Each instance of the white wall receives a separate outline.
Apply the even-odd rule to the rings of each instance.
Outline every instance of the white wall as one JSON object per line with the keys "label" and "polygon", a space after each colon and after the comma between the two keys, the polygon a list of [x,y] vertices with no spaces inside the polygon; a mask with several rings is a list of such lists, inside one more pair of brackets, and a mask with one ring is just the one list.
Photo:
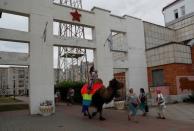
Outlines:
{"label": "white wall", "polygon": [[[0,39],[7,38],[5,39],[10,40],[25,41],[30,43],[30,57],[29,61],[30,77],[30,114],[36,114],[40,113],[39,108],[40,103],[46,100],[54,100],[54,89],[53,66],[53,46],[58,44],[63,45],[68,43],[62,42],[64,39],[53,36],[53,19],[57,19],[62,21],[66,21],[70,23],[76,24],[80,24],[90,26],[94,28],[94,39],[90,42],[86,43],[77,39],[74,45],[81,48],[90,46],[89,48],[94,49],[95,61],[95,67],[98,71],[99,77],[103,79],[105,85],[107,86],[109,80],[113,78],[113,67],[114,63],[112,53],[107,45],[105,47],[104,45],[112,29],[113,30],[123,32],[126,34],[127,41],[128,59],[128,67],[124,66],[128,69],[127,78],[126,77],[128,88],[134,88],[135,92],[138,93],[140,88],[144,88],[147,89],[147,69],[145,53],[145,44],[143,22],[139,19],[127,16],[123,17],[114,17],[110,15],[110,11],[98,8],[93,8],[91,12],[87,11],[79,10],[82,16],[80,22],[72,21],[72,18],[70,14],[72,8],[64,6],[60,6],[52,4],[52,0],[0,0],[0,7],[4,10],[16,12],[19,14],[25,14],[29,16],[30,27],[29,32],[24,32],[4,29],[2,33],[0,33]],[[43,39],[43,31],[44,31],[46,22],[48,22],[47,31],[46,35],[48,37],[44,43]],[[69,45],[74,41],[70,40]],[[18,38],[13,36],[18,35]],[[24,38],[22,34],[24,34]]]}
{"label": "white wall", "polygon": [[185,0],[186,10],[186,14],[188,14],[194,12],[194,0]]}
{"label": "white wall", "polygon": [[174,10],[177,9],[178,9],[179,18],[182,17],[181,13],[181,9],[179,9],[183,6],[185,6],[185,15],[189,14],[193,12],[194,12],[194,1],[192,0],[182,0],[178,2],[173,5],[172,5],[164,10],[163,12],[164,14],[165,23],[168,23],[174,20],[175,20],[174,14]]}
{"label": "white wall", "polygon": [[110,80],[113,79],[113,61],[112,54],[109,49],[109,46],[104,46],[104,44],[106,41],[110,33],[109,22],[109,13],[110,12],[106,11],[96,8],[93,9],[93,10],[95,13],[95,32],[96,50],[94,51],[95,63],[96,69],[97,67],[99,77],[103,80],[104,84],[107,86]]}
{"label": "white wall", "polygon": [[128,79],[128,87],[125,89],[128,90],[129,88],[133,88],[135,93],[139,94],[139,92],[140,88],[144,88],[146,92],[148,90],[147,75],[147,68],[145,52],[145,45],[144,30],[143,23],[141,20],[132,18],[127,16],[126,17],[127,21],[126,28],[128,33],[125,35],[127,35],[128,47],[128,59],[129,65],[127,73]]}
{"label": "white wall", "polygon": [[188,0],[183,0],[179,2],[178,2],[173,5],[171,5],[171,6],[167,8],[163,11],[165,23],[168,23],[174,20],[175,20],[174,11],[176,9],[178,9],[178,14],[180,18],[181,16],[181,12],[180,7],[185,6],[185,12],[186,14],[190,13],[186,11],[188,11],[187,8],[188,4],[187,6],[185,1],[186,1]]}
{"label": "white wall", "polygon": [[29,55],[26,53],[22,53],[10,52],[6,52],[0,51],[0,58],[1,56],[0,61],[0,65],[29,65]]}

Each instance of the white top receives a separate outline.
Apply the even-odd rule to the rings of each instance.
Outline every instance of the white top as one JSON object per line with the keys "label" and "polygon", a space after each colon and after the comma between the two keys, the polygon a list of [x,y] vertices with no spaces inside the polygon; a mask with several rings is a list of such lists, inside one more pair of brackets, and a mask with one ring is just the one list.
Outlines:
{"label": "white top", "polygon": [[163,93],[161,93],[157,95],[157,101],[159,105],[165,105],[165,100],[162,94]]}

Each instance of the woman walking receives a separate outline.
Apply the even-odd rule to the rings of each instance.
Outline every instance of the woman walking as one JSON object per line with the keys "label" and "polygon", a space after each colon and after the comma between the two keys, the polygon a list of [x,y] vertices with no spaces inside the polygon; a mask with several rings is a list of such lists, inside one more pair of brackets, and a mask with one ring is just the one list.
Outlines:
{"label": "woman walking", "polygon": [[129,93],[127,97],[128,107],[128,120],[131,120],[137,123],[138,122],[136,117],[138,105],[139,105],[140,101],[136,94],[134,93],[132,87],[130,90],[129,88]]}
{"label": "woman walking", "polygon": [[146,112],[148,112],[147,102],[147,98],[145,92],[146,91],[142,88],[140,88],[140,93],[139,97],[140,101],[141,102],[139,107],[142,112],[143,112],[143,116],[146,116]]}

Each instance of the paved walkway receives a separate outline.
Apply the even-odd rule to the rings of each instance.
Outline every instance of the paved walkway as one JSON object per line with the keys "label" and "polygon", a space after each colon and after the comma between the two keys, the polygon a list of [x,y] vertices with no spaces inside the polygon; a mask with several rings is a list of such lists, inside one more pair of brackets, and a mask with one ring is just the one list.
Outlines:
{"label": "paved walkway", "polygon": [[[179,104],[175,104],[167,105],[166,111],[166,115],[168,119],[174,120],[178,120],[181,121],[194,123],[194,104],[180,103]],[[151,116],[155,116],[157,115],[156,110],[156,108],[151,108],[150,113]]]}
{"label": "paved walkway", "polygon": [[165,120],[160,120],[155,118],[155,113],[156,113],[154,108],[152,108],[150,114],[146,117],[138,116],[139,123],[136,123],[127,121],[127,115],[126,111],[122,110],[104,109],[104,115],[107,120],[105,121],[99,121],[97,117],[91,120],[86,117],[82,116],[80,112],[81,110],[81,106],[75,105],[71,106],[67,106],[63,104],[57,106],[56,111],[54,115],[48,117],[44,117],[36,115],[34,116],[30,116],[28,110],[17,111],[5,112],[0,112],[0,131],[157,131],[194,131],[194,105],[188,104],[183,104],[169,105],[167,109],[168,110],[167,119]]}

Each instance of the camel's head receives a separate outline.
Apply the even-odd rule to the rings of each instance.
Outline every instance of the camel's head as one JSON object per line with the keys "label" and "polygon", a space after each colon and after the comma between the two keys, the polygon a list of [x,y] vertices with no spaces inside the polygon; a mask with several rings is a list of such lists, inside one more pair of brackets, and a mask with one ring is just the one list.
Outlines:
{"label": "camel's head", "polygon": [[123,86],[123,83],[120,82],[114,78],[114,80],[113,78],[110,82],[109,80],[109,87],[111,87],[112,88],[115,95],[115,97],[120,97],[120,94],[118,90],[122,88],[123,88],[124,84]]}

